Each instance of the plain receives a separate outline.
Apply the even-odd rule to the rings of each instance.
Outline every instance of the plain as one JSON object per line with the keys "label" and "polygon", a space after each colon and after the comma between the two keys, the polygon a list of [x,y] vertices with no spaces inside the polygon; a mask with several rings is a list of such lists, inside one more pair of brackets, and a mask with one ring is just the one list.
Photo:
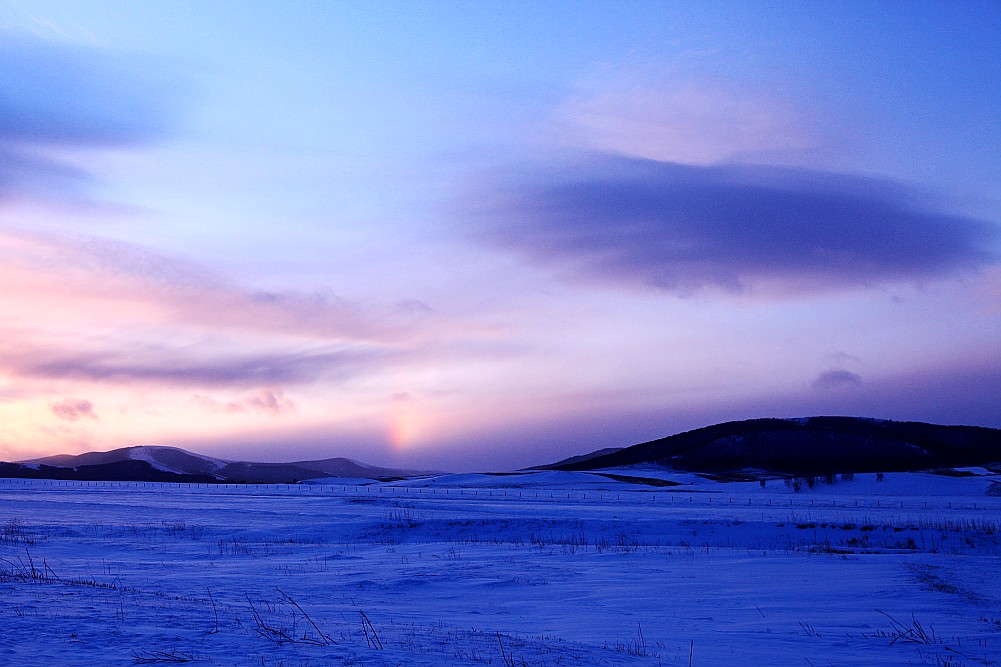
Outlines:
{"label": "plain", "polygon": [[729,482],[653,469],[628,468],[599,474],[554,472],[496,475],[455,475],[391,482],[333,479],[298,485],[198,485],[0,480],[0,664],[121,665],[133,664],[305,665],[796,665],[997,665],[1001,657],[1001,507],[996,475],[982,469],[961,471],[962,477],[910,472],[822,479]]}

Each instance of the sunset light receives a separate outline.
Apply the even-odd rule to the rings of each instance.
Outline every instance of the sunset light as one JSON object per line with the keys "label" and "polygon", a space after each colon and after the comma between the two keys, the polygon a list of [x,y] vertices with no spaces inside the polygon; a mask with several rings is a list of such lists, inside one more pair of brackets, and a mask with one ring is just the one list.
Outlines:
{"label": "sunset light", "polygon": [[514,468],[605,446],[624,446],[728,419],[837,413],[1000,427],[1001,364],[1000,41],[995,3],[503,2],[0,2],[0,453],[5,458],[111,449],[143,442],[275,460],[348,456],[376,464],[455,469]]}

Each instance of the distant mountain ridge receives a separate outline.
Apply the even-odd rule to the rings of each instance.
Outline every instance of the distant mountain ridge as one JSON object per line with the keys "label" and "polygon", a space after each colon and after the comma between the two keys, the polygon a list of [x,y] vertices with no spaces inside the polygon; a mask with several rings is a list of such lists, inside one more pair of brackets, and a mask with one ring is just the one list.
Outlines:
{"label": "distant mountain ridge", "polygon": [[539,467],[554,470],[589,470],[643,464],[654,464],[687,471],[720,473],[752,469],[783,474],[825,474],[849,472],[903,471],[996,464],[1001,462],[1001,430],[975,426],[947,426],[917,422],[904,422],[854,417],[810,417],[791,419],[766,418],[722,423],[639,444],[606,454],[589,455]]}
{"label": "distant mountain ridge", "polygon": [[72,480],[137,481],[207,483],[295,483],[303,480],[324,477],[379,479],[407,477],[425,474],[419,471],[374,467],[346,458],[280,463],[230,461],[193,453],[179,448],[149,445],[142,445],[101,452],[89,452],[77,455],[58,455],[14,463],[0,462],[0,477],[32,478]]}

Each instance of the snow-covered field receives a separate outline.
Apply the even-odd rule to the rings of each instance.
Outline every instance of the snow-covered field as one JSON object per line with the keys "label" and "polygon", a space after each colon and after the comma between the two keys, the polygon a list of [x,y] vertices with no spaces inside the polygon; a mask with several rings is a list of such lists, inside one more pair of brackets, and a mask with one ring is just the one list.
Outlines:
{"label": "snow-covered field", "polygon": [[[923,474],[888,474],[881,483],[868,474],[795,492],[781,481],[724,483],[654,470],[615,471],[646,483],[582,473],[461,475],[383,484],[337,480],[293,486],[200,486],[0,480],[0,665],[125,665],[129,664],[304,665],[697,665],[997,665],[1001,659],[1001,504],[996,475],[957,478]],[[678,486],[652,486],[657,479],[684,482]]]}

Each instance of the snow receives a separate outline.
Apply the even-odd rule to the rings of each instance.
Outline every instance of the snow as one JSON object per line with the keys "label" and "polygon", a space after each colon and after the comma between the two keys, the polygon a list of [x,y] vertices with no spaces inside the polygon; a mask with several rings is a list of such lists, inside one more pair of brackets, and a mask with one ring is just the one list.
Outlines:
{"label": "snow", "polygon": [[1001,656],[1001,497],[986,495],[997,475],[969,477],[890,473],[879,483],[872,474],[795,491],[781,481],[725,483],[653,468],[622,468],[608,474],[675,481],[681,485],[660,487],[581,472],[545,472],[504,475],[452,475],[389,483],[334,481],[296,485],[197,485],[0,480],[0,664],[125,665],[191,658],[193,665],[650,665],[997,665]]}
{"label": "snow", "polygon": [[323,477],[305,480],[301,483],[308,485],[318,485],[323,486],[325,485],[347,487],[345,486],[364,486],[372,484],[379,484],[377,480],[369,478],[333,477]]}
{"label": "snow", "polygon": [[155,469],[165,472],[181,474],[190,474],[190,470],[180,467],[172,467],[163,462],[164,455],[177,454],[187,458],[196,459],[206,463],[216,470],[220,469],[226,466],[228,462],[220,459],[192,453],[182,449],[153,445],[141,445],[128,448],[128,457],[133,460],[148,462]]}

